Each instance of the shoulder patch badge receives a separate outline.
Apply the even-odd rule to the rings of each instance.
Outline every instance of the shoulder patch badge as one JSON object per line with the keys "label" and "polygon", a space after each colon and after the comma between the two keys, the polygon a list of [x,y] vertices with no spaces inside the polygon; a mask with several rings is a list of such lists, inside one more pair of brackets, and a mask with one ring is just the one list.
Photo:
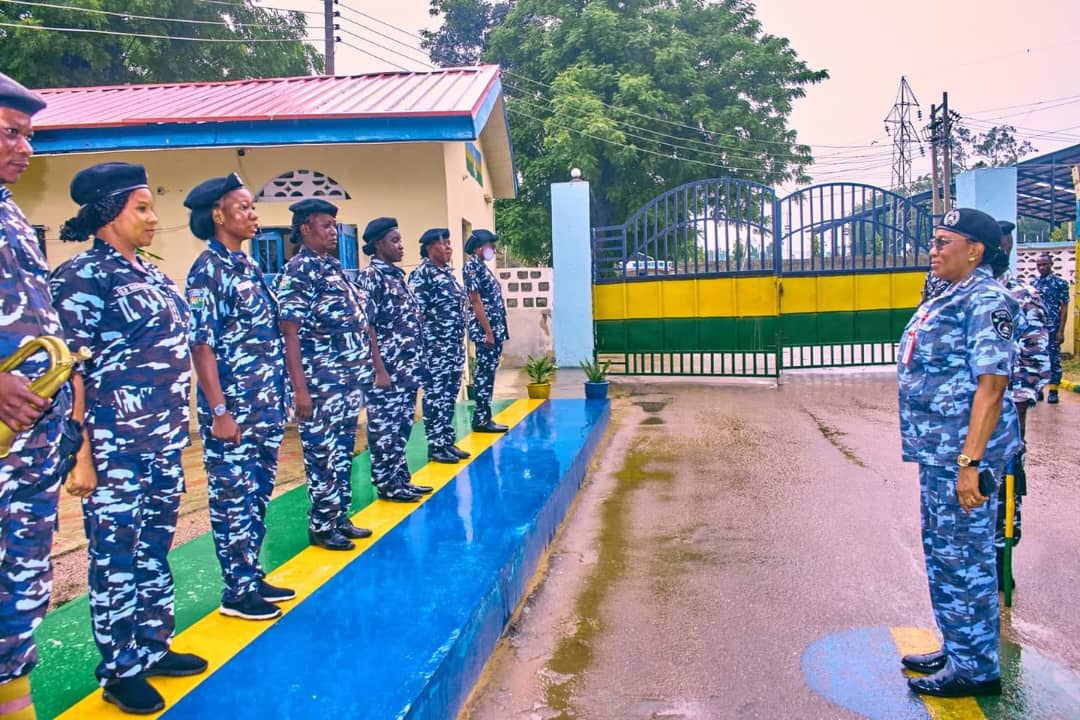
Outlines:
{"label": "shoulder patch badge", "polygon": [[205,306],[208,295],[208,290],[203,288],[196,288],[187,290],[188,304],[192,310],[200,310]]}
{"label": "shoulder patch badge", "polygon": [[1013,331],[1013,319],[1011,313],[1007,310],[1003,309],[999,309],[992,312],[991,318],[993,327],[996,333],[1003,339],[1011,339]]}

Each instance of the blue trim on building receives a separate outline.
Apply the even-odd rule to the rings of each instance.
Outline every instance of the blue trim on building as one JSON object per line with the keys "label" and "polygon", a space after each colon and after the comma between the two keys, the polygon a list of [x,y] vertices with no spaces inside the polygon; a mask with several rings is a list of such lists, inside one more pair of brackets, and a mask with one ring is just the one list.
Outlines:
{"label": "blue trim on building", "polygon": [[533,411],[423,505],[163,714],[165,718],[229,717],[233,720],[263,720],[271,717],[432,720],[455,717],[479,677],[581,485],[591,458],[610,417],[608,401],[552,400]]}
{"label": "blue trim on building", "polygon": [[[177,123],[118,127],[42,130],[36,133],[33,142],[37,155],[66,153],[183,148],[242,147],[273,145],[321,144],[352,144],[394,142],[423,142],[466,141],[479,139],[479,129],[471,115],[450,116],[345,118],[333,119],[279,120],[212,123]],[[497,99],[499,88],[494,86],[491,94]],[[484,105],[495,102],[489,98]]]}

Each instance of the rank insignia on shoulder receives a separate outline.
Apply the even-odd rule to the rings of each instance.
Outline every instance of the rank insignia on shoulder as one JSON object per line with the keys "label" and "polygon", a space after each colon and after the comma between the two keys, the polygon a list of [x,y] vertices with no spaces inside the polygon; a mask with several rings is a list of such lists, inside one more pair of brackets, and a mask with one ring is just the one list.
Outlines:
{"label": "rank insignia on shoulder", "polygon": [[1011,339],[1013,330],[1013,319],[1011,313],[1007,310],[1003,309],[999,309],[992,312],[991,318],[994,330],[1003,339]]}
{"label": "rank insignia on shoulder", "polygon": [[187,295],[188,303],[191,309],[196,310],[202,309],[205,306],[208,293],[207,289],[197,288],[188,290]]}

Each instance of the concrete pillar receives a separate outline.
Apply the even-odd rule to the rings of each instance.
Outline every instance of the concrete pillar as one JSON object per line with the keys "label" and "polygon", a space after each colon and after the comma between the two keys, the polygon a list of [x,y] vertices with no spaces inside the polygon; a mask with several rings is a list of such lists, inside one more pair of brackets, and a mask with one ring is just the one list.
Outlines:
{"label": "concrete pillar", "polygon": [[592,304],[592,272],[589,182],[575,180],[565,183],[556,183],[551,186],[553,276],[552,324],[556,364],[564,368],[576,367],[583,360],[592,361],[595,349]]}
{"label": "concrete pillar", "polygon": [[[999,220],[1017,223],[1017,171],[1015,166],[1011,167],[978,169],[964,172],[957,176],[956,183],[957,195],[955,206],[973,208],[984,211]],[[1014,241],[1010,261],[1010,266],[1015,272],[1017,256],[1017,235],[1014,231]]]}

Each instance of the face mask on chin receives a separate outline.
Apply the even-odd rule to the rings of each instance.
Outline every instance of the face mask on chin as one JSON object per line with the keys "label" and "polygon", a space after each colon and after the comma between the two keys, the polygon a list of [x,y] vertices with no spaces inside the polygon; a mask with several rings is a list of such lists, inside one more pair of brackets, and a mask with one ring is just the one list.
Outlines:
{"label": "face mask on chin", "polygon": [[489,262],[494,259],[496,254],[494,248],[485,248],[482,252],[482,257],[485,262]]}

